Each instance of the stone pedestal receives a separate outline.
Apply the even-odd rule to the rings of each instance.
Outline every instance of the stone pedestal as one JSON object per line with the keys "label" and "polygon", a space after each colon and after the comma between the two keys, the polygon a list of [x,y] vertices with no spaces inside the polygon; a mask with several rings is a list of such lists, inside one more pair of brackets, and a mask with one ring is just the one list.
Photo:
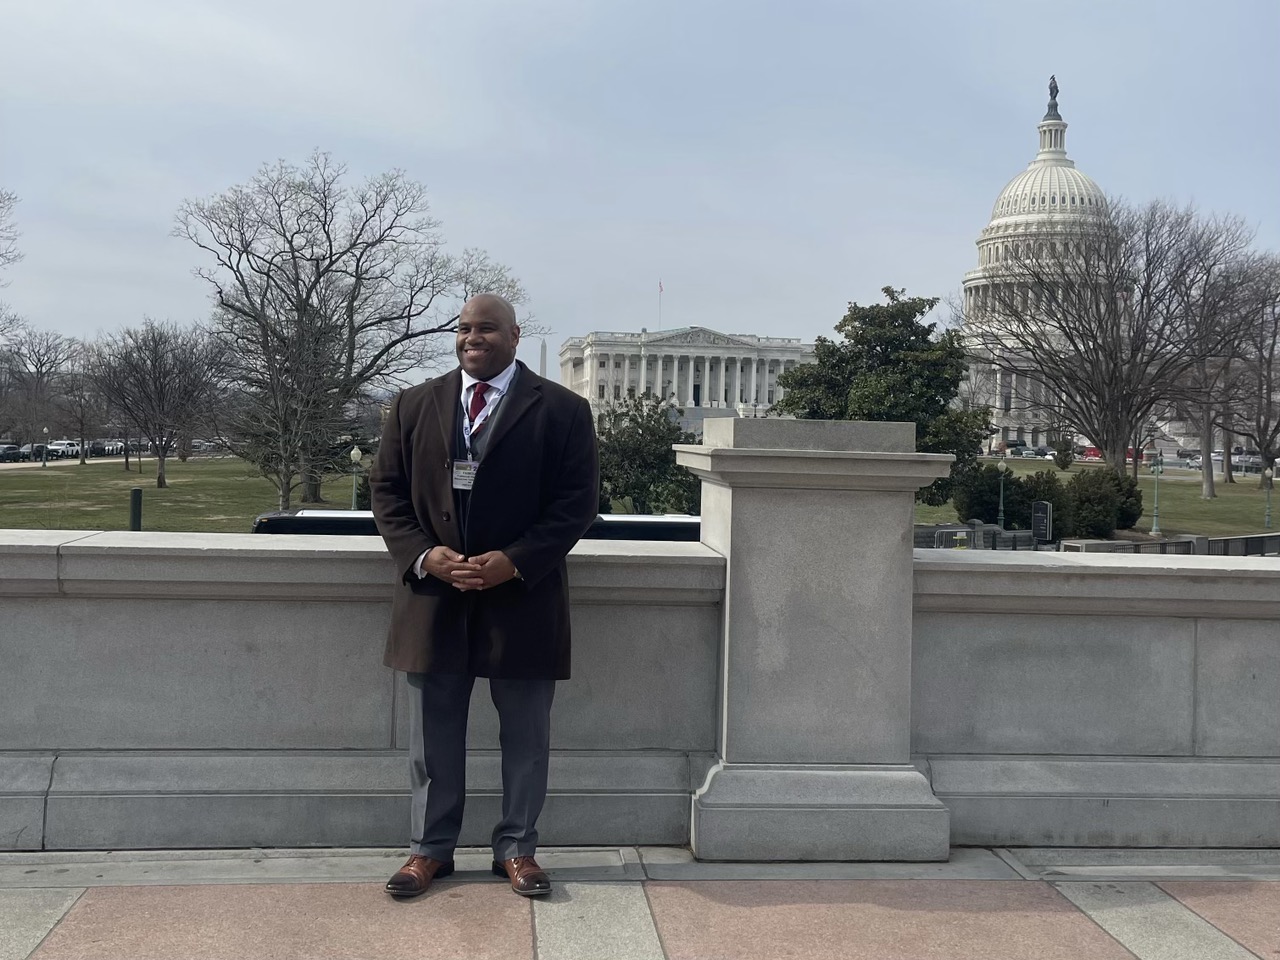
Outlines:
{"label": "stone pedestal", "polygon": [[946,860],[948,853],[949,815],[910,760],[913,502],[915,492],[949,470],[951,456],[914,453],[914,424],[734,419],[707,421],[702,446],[677,446],[677,459],[703,480],[702,540],[728,559],[720,675],[718,762],[693,798],[692,841],[695,856],[712,860]]}

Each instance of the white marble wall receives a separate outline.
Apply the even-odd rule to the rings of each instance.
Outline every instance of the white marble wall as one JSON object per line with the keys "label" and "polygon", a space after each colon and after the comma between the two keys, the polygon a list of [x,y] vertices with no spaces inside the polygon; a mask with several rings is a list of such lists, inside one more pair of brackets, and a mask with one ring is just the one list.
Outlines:
{"label": "white marble wall", "polygon": [[[786,452],[703,449],[711,472],[733,469],[737,486],[707,486],[707,539],[725,552],[700,544],[585,541],[572,554],[575,675],[557,694],[550,797],[542,828],[546,844],[688,843],[691,801],[720,760],[749,779],[755,763],[793,765],[810,780],[777,778],[770,789],[810,791],[818,807],[837,807],[849,798],[827,794],[823,764],[890,764],[895,770],[866,770],[866,784],[902,796],[878,774],[922,782],[904,767],[908,716],[910,756],[950,815],[952,844],[1280,846],[1280,569],[1272,559],[923,550],[908,561],[910,505],[901,508],[902,539],[884,556],[895,577],[864,576],[879,556],[861,534],[891,534],[874,470],[902,456],[861,452],[868,497],[836,530],[857,562],[795,548],[797,523],[813,532],[827,515],[816,505],[848,452],[832,457],[794,453],[819,444],[825,423],[799,423]],[[380,665],[391,565],[377,538],[0,530],[0,849],[400,844],[407,811],[403,683]],[[498,783],[492,710],[478,689],[472,728],[472,804],[464,841],[482,843]],[[788,525],[769,519],[762,476],[801,487]],[[909,636],[888,609],[906,603],[914,607]],[[825,563],[822,580],[840,595],[815,587],[808,563]],[[729,570],[733,551],[745,551],[747,567]],[[829,717],[816,727],[814,691]],[[786,427],[765,419],[736,425]],[[808,460],[827,471],[803,473]]]}

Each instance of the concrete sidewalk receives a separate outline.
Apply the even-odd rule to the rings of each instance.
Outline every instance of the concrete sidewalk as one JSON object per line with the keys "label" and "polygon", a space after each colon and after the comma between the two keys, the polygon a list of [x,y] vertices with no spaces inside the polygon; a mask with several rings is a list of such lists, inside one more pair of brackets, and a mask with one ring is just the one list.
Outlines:
{"label": "concrete sidewalk", "polygon": [[692,960],[775,958],[907,960],[1139,958],[1143,960],[1280,959],[1280,851],[956,849],[946,864],[718,864],[693,862],[687,850],[668,848],[547,848],[538,857],[557,885],[551,898],[529,901],[489,874],[488,850],[459,850],[456,875],[415,901],[392,901],[381,887],[405,856],[402,850],[282,850],[0,854],[0,960],[236,958],[425,958]]}

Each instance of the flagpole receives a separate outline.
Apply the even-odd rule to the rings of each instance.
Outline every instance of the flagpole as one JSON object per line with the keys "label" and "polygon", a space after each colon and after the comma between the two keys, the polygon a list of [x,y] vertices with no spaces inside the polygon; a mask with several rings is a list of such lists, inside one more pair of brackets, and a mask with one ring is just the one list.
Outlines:
{"label": "flagpole", "polygon": [[658,301],[658,330],[662,331],[662,301],[663,287],[661,279],[659,282]]}

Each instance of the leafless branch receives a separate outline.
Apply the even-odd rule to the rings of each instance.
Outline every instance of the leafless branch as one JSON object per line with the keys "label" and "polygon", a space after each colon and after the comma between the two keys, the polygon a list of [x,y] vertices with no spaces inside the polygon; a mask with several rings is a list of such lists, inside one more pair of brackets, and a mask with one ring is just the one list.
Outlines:
{"label": "leafless branch", "polygon": [[333,454],[334,439],[348,426],[353,410],[368,392],[404,385],[453,352],[449,334],[461,303],[474,292],[497,292],[519,306],[528,296],[508,270],[477,249],[447,254],[437,221],[431,217],[425,188],[396,170],[348,186],[346,167],[317,152],[299,167],[283,161],[261,169],[249,182],[208,200],[185,202],[178,212],[174,232],[202,250],[209,263],[195,272],[210,285],[214,303],[213,332],[227,357],[223,377],[228,440],[275,482],[284,509],[300,474],[304,479],[303,500],[318,498],[319,480]]}
{"label": "leafless branch", "polygon": [[984,268],[987,284],[969,292],[965,330],[975,366],[1022,378],[1030,402],[1053,404],[1059,417],[1099,445],[1111,466],[1123,470],[1126,450],[1154,412],[1204,395],[1194,373],[1210,358],[1221,357],[1238,331],[1231,308],[1238,283],[1231,271],[1245,253],[1251,236],[1237,219],[1202,217],[1190,208],[1177,209],[1158,201],[1138,208],[1114,200],[1096,219],[1076,222],[1058,236],[1013,237]]}

